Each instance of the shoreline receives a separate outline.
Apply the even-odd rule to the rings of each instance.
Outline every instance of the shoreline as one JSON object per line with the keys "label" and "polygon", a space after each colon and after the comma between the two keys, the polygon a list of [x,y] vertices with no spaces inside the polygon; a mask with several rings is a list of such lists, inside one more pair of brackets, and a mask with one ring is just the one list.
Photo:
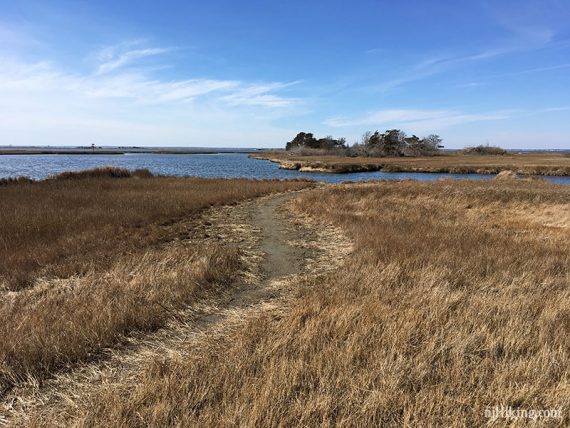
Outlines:
{"label": "shoreline", "polygon": [[477,156],[452,154],[430,157],[375,158],[331,156],[295,156],[284,152],[250,153],[249,158],[260,160],[266,160],[279,164],[279,169],[296,170],[303,173],[321,173],[340,174],[366,172],[392,172],[468,174],[495,175],[504,171],[511,171],[521,176],[542,176],[563,177],[570,176],[570,157],[556,153],[555,154],[542,152],[529,154],[516,154],[497,156]]}
{"label": "shoreline", "polygon": [[257,152],[251,151],[221,150],[209,150],[205,151],[191,150],[140,150],[136,149],[130,150],[126,149],[108,150],[76,149],[33,149],[29,150],[21,149],[0,149],[0,156],[5,155],[113,155],[136,154],[221,154],[235,154],[233,153],[253,154]]}

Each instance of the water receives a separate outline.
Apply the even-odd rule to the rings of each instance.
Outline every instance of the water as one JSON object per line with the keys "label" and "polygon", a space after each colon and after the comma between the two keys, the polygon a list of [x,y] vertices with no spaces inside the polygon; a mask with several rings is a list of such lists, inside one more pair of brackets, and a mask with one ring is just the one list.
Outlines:
{"label": "water", "polygon": [[[494,175],[466,174],[424,173],[363,172],[359,173],[337,174],[315,173],[302,173],[292,170],[280,170],[278,164],[268,161],[250,159],[246,153],[224,153],[222,154],[195,154],[189,155],[173,154],[79,155],[0,155],[0,178],[24,176],[40,180],[64,171],[76,171],[103,166],[115,166],[129,169],[146,168],[155,174],[178,176],[272,179],[283,179],[306,178],[322,181],[331,182],[377,180],[395,180],[412,179],[422,181],[432,181],[442,178],[465,179],[492,179]],[[570,184],[570,177],[545,177],[550,181],[562,184]]]}

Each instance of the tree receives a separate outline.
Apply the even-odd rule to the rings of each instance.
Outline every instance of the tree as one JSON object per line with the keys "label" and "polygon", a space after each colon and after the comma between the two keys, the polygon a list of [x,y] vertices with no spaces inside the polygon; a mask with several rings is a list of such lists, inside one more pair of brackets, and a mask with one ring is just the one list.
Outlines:
{"label": "tree", "polygon": [[424,143],[426,149],[434,151],[437,151],[445,146],[442,145],[443,140],[442,139],[439,135],[435,134],[431,134],[427,137],[423,139]]}
{"label": "tree", "polygon": [[403,156],[404,154],[405,142],[406,134],[400,130],[393,129],[387,131],[383,136],[383,143],[384,141],[383,151],[385,156]]}
{"label": "tree", "polygon": [[412,137],[408,137],[404,139],[405,145],[405,152],[404,154],[408,156],[417,156],[421,154],[422,150],[422,140],[418,137],[415,135],[410,136]]}
{"label": "tree", "polygon": [[[363,146],[365,146],[369,145],[370,140],[373,134],[371,131],[367,131],[362,135],[361,139],[361,143],[359,143]],[[378,131],[375,132],[378,133]]]}
{"label": "tree", "polygon": [[300,148],[322,149],[329,150],[342,149],[346,148],[346,139],[343,138],[337,139],[331,136],[329,136],[317,140],[312,133],[299,132],[294,139],[286,144],[286,149],[288,151]]}
{"label": "tree", "polygon": [[317,140],[314,137],[312,133],[299,132],[295,138],[291,141],[286,143],[286,150],[288,151],[292,150],[296,148],[308,147],[312,148],[316,148],[317,144]]}
{"label": "tree", "polygon": [[370,155],[375,156],[401,156],[404,154],[405,142],[404,143],[405,133],[396,129],[392,130],[388,130],[382,134],[376,131],[374,133],[368,132],[363,135],[363,143]]}
{"label": "tree", "polygon": [[[405,132],[398,129],[390,129],[381,134],[377,129],[375,132],[367,131],[362,135],[360,143],[355,143],[352,147],[348,147],[344,138],[335,139],[334,137],[328,136],[317,140],[312,133],[301,132],[291,141],[287,143],[286,150],[304,149],[303,148],[331,151],[347,156],[389,156],[393,157],[400,156],[432,156],[437,154],[442,147],[442,138],[435,134],[429,135],[421,139],[415,135],[407,137]],[[304,154],[314,154],[317,152],[308,150]]]}
{"label": "tree", "polygon": [[437,154],[443,146],[441,145],[442,139],[437,135],[433,134],[421,139],[414,135],[405,139],[406,146],[405,153],[408,156],[431,156]]}

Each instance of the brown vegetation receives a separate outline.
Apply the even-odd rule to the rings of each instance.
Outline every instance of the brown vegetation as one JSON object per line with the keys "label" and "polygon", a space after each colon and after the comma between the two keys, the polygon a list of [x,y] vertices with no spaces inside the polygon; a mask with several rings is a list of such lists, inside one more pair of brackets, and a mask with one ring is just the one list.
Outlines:
{"label": "brown vegetation", "polygon": [[292,169],[304,171],[314,171],[336,173],[342,173],[375,171],[398,172],[424,172],[461,174],[465,173],[496,174],[505,170],[509,170],[521,175],[570,176],[570,157],[560,153],[532,153],[518,154],[510,153],[503,155],[475,155],[447,154],[438,156],[420,157],[403,157],[389,158],[327,156],[320,155],[302,156],[290,155],[283,151],[274,151],[249,156],[256,159],[264,159],[279,163],[283,169]]}
{"label": "brown vegetation", "polygon": [[162,326],[175,310],[208,293],[219,292],[229,285],[239,266],[237,251],[228,245],[184,243],[192,234],[192,221],[204,208],[218,204],[228,204],[269,193],[303,188],[311,184],[303,181],[266,181],[151,177],[144,171],[130,173],[123,170],[104,169],[79,173],[70,173],[40,182],[16,182],[0,187],[0,282],[0,391],[27,378],[39,380],[56,369],[89,357],[100,350],[117,342],[126,334],[135,330],[152,330]]}
{"label": "brown vegetation", "polygon": [[[54,178],[39,182],[16,181],[12,184],[0,187],[0,289],[18,290],[30,286],[37,277],[67,277],[92,271],[104,270],[121,256],[157,243],[165,238],[161,225],[195,213],[210,205],[231,203],[263,194],[308,186],[306,182],[291,182],[157,177],[150,179],[137,179],[150,175],[146,170],[132,172],[113,168],[65,173]],[[116,180],[112,177],[132,177],[127,179]]]}
{"label": "brown vegetation", "polygon": [[116,167],[100,167],[92,169],[77,171],[66,171],[50,177],[48,179],[55,180],[81,179],[90,178],[149,178],[154,176],[148,169],[140,169],[132,170]]}
{"label": "brown vegetation", "polygon": [[570,327],[569,256],[570,224],[537,223],[533,214],[539,207],[544,216],[570,204],[570,188],[547,183],[514,181],[463,182],[446,181],[429,183],[405,182],[331,186],[304,194],[294,205],[295,211],[341,226],[354,241],[355,250],[341,270],[300,283],[296,297],[284,311],[248,318],[241,327],[195,351],[192,358],[163,357],[150,361],[136,388],[128,389],[123,385],[109,385],[102,393],[82,399],[80,407],[72,409],[72,421],[81,426],[334,426],[481,426],[489,422],[483,415],[486,408],[502,405],[528,409],[561,409],[566,419],[551,421],[565,426],[569,421],[570,340],[566,332]]}
{"label": "brown vegetation", "polygon": [[482,145],[477,146],[467,147],[461,150],[460,153],[466,155],[505,155],[508,153],[505,149],[496,146]]}
{"label": "brown vegetation", "polygon": [[0,391],[24,380],[31,379],[38,381],[54,370],[92,356],[99,351],[120,341],[125,334],[135,331],[151,331],[163,326],[175,310],[211,292],[221,292],[229,285],[239,266],[238,255],[229,248],[214,246],[193,246],[173,245],[168,248],[151,250],[122,258],[106,272],[97,274],[91,271],[80,277],[55,280],[39,280],[35,289],[5,295],[0,306],[0,318],[4,321],[0,326]]}

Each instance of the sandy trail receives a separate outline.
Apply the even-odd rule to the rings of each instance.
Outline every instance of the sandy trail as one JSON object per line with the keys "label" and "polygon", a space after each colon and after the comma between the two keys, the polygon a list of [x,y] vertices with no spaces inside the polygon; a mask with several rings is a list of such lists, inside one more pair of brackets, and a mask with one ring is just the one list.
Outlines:
{"label": "sandy trail", "polygon": [[[302,277],[317,275],[339,267],[352,245],[339,230],[331,226],[317,225],[305,218],[294,217],[285,208],[287,203],[306,190],[261,197],[238,205],[213,208],[205,212],[200,220],[177,226],[177,230],[192,230],[188,245],[194,240],[209,240],[240,248],[245,269],[236,285],[225,295],[199,302],[184,310],[177,312],[166,327],[156,332],[136,335],[128,338],[127,343],[113,349],[105,350],[99,359],[58,374],[40,386],[31,381],[12,390],[0,403],[0,426],[24,426],[29,419],[53,413],[61,414],[61,408],[72,409],[81,401],[111,384],[136,384],[144,366],[150,359],[172,354],[184,355],[184,350],[206,346],[209,341],[233,328],[238,328],[248,315],[269,311],[282,310]],[[62,421],[63,426],[70,421]]]}
{"label": "sandy trail", "polygon": [[301,270],[302,260],[306,254],[303,254],[300,248],[289,245],[288,241],[293,238],[293,232],[277,215],[277,208],[294,196],[290,194],[286,194],[281,196],[266,200],[265,203],[260,204],[254,214],[253,221],[261,230],[260,248],[265,254],[262,265],[263,271],[267,279],[283,276],[299,272]]}

